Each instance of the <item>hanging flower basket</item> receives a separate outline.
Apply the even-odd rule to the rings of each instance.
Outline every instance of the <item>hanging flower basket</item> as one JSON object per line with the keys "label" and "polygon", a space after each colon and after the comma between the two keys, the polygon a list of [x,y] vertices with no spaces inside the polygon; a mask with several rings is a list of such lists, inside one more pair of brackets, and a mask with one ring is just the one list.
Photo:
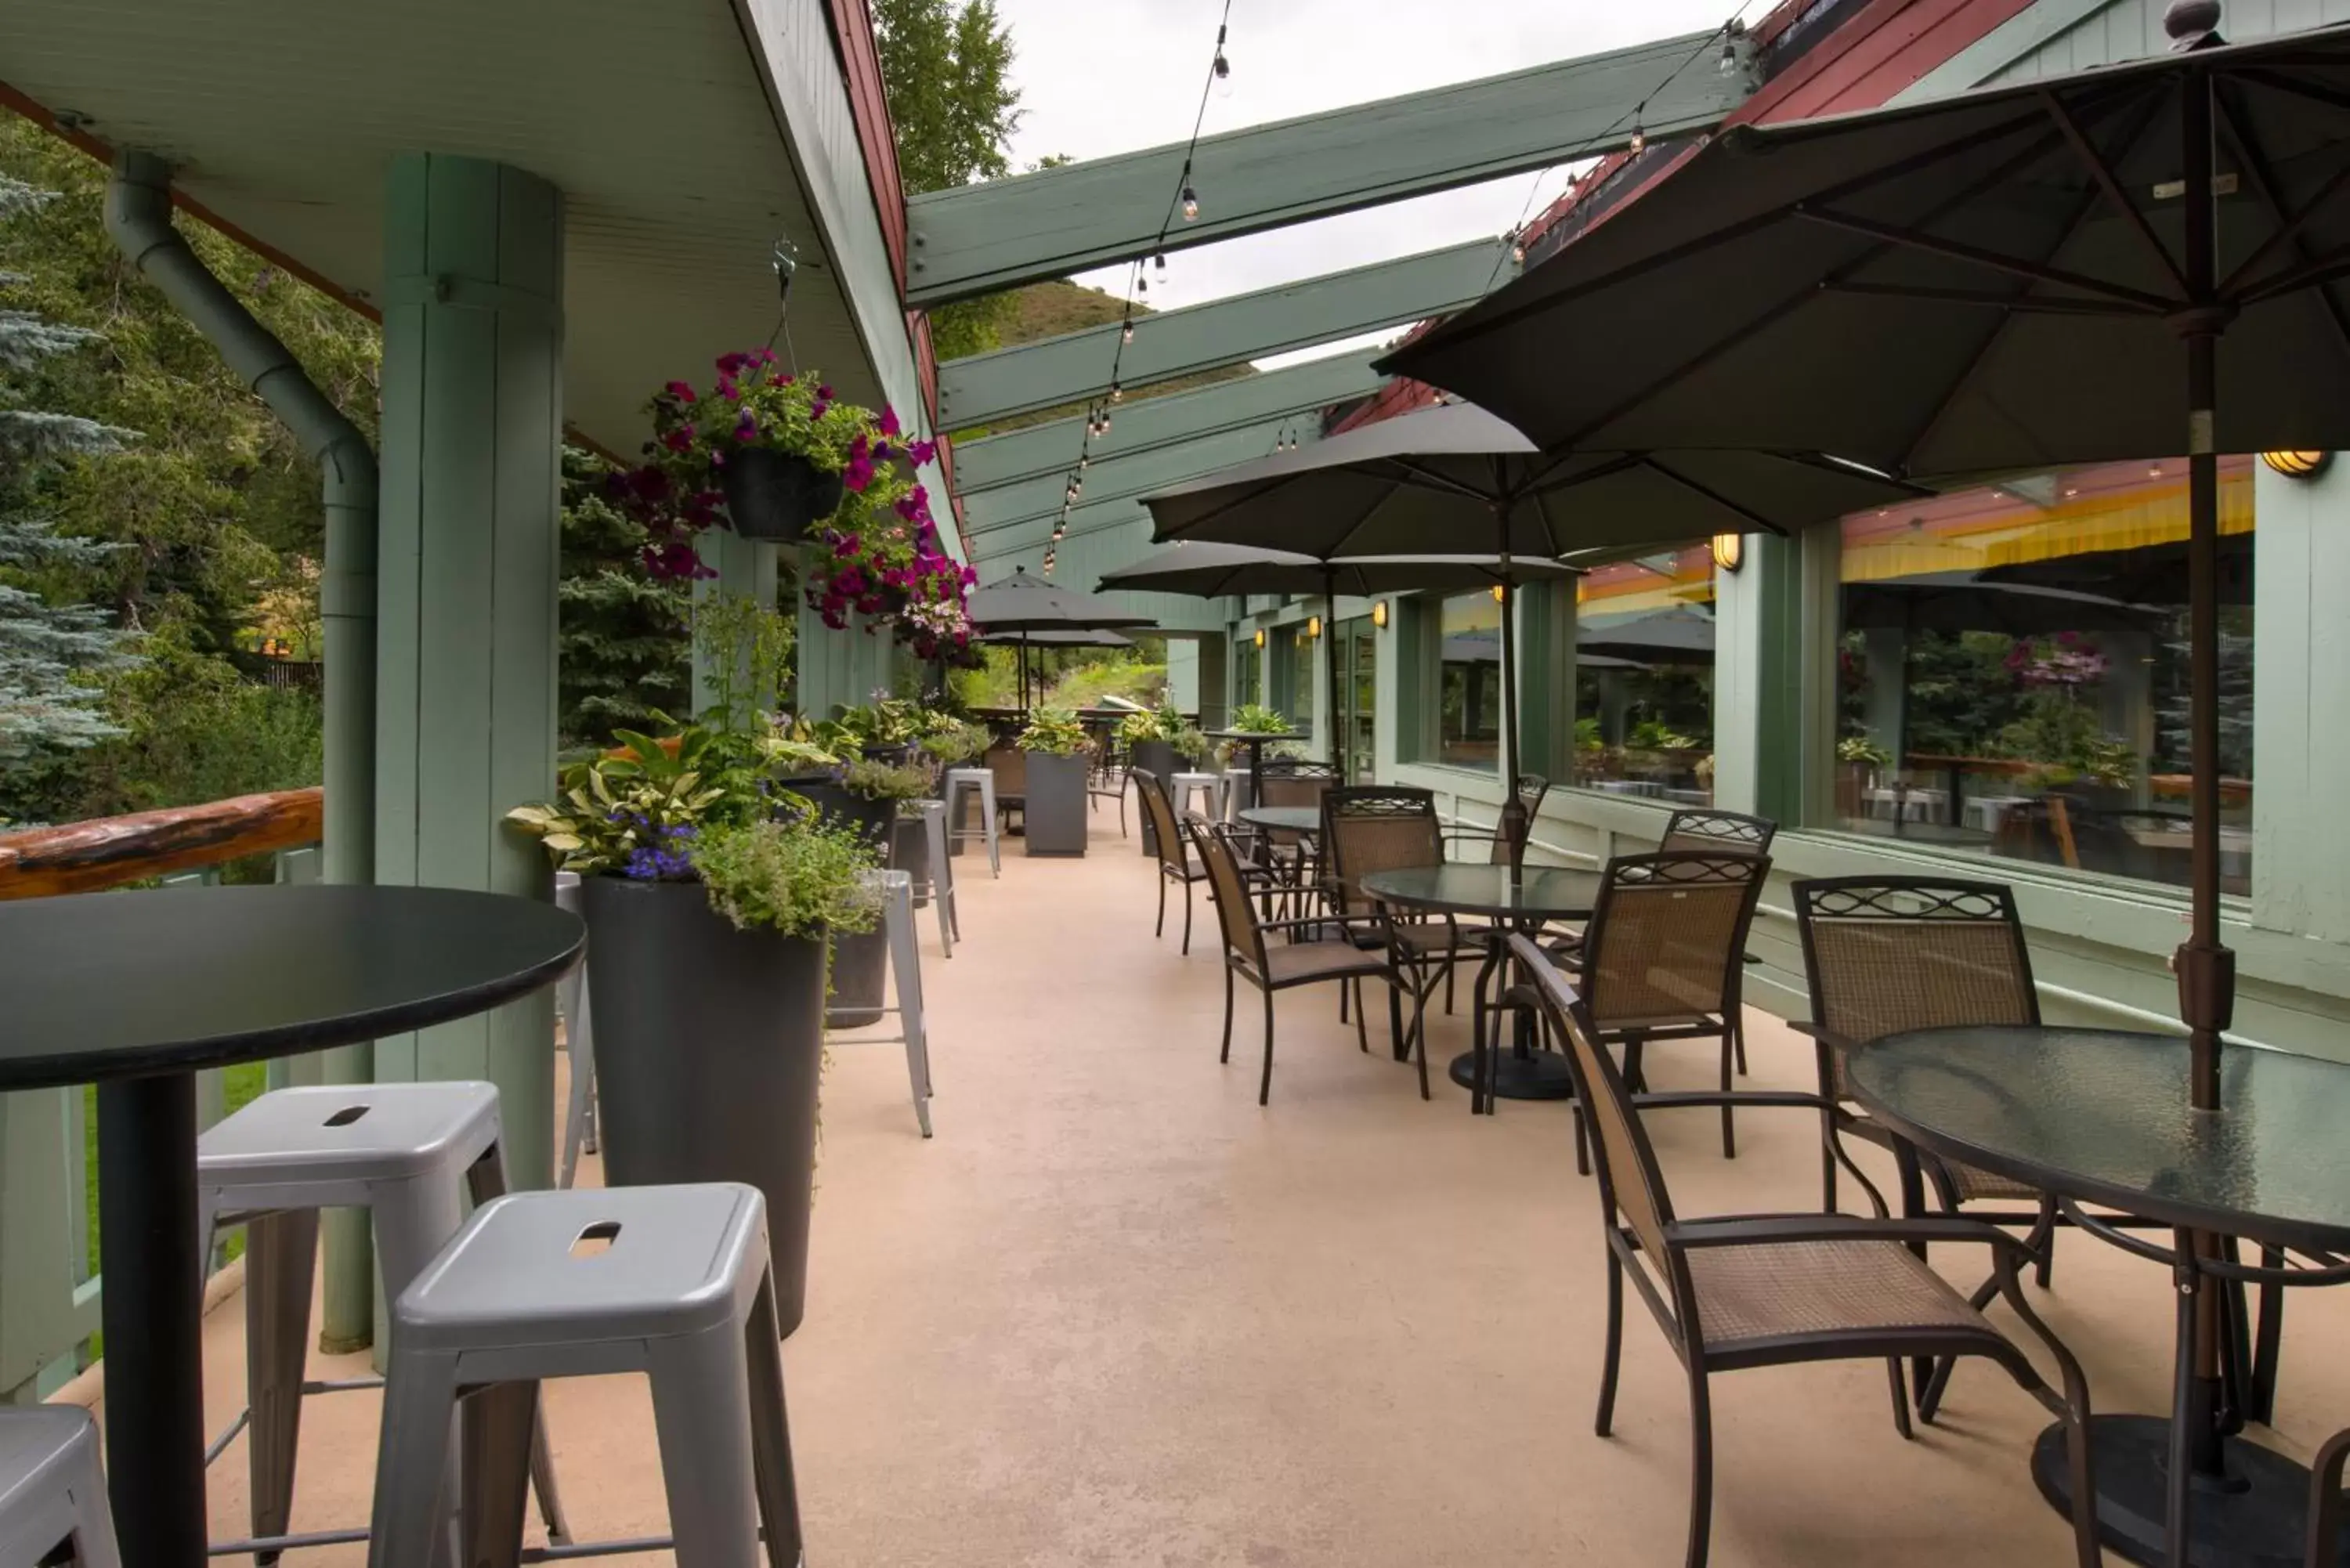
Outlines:
{"label": "hanging flower basket", "polygon": [[733,529],[743,538],[793,545],[804,541],[813,528],[835,515],[847,492],[839,473],[826,472],[805,456],[771,448],[744,447],[733,453],[721,472],[722,491]]}

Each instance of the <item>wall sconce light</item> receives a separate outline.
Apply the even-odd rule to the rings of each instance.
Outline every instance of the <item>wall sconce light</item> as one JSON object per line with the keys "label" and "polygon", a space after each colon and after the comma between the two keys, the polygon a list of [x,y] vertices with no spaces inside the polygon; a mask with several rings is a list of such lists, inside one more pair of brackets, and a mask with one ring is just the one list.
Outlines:
{"label": "wall sconce light", "polygon": [[1371,618],[1374,627],[1384,631],[1388,623],[1389,614],[1388,600],[1378,600],[1372,606]]}
{"label": "wall sconce light", "polygon": [[2314,479],[2331,464],[2332,452],[2267,452],[2261,454],[2262,462],[2279,474],[2298,479]]}
{"label": "wall sconce light", "polygon": [[1736,573],[1742,564],[1742,535],[1727,533],[1712,536],[1711,544],[1711,559],[1718,569],[1730,573]]}
{"label": "wall sconce light", "polygon": [[1491,592],[1493,600],[1497,603],[1506,603],[1507,590],[1506,586],[1499,582],[1492,586]]}
{"label": "wall sconce light", "polygon": [[1308,641],[1318,639],[1322,632],[1322,621],[1319,616],[1311,616],[1306,623],[1305,635]]}
{"label": "wall sconce light", "polygon": [[1267,635],[1265,630],[1260,627],[1253,634],[1253,644],[1257,649],[1262,649],[1266,646]]}

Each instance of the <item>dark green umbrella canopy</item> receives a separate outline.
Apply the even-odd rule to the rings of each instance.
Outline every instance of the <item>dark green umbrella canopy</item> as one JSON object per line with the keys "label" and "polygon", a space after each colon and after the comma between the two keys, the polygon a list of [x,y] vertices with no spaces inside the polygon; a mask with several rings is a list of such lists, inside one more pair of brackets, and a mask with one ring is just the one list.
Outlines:
{"label": "dark green umbrella canopy", "polygon": [[968,598],[968,618],[985,639],[995,634],[1062,630],[1148,628],[1156,625],[1155,619],[1088,594],[1059,587],[1028,573],[1017,566],[1009,576],[972,590]]}
{"label": "dark green umbrella canopy", "polygon": [[1545,453],[1509,424],[1471,403],[1419,410],[1146,497],[1159,540],[1217,541],[1336,558],[1506,551],[1512,557],[1554,558],[1593,550],[1691,541],[1726,533],[1786,533],[1827,517],[1917,496],[1918,490],[1817,454],[1705,451]]}
{"label": "dark green umbrella canopy", "polygon": [[1505,569],[1498,557],[1488,556],[1371,557],[1321,561],[1311,556],[1227,544],[1180,543],[1161,547],[1138,562],[1105,575],[1097,586],[1100,591],[1156,591],[1211,597],[1230,595],[1344,595],[1359,597],[1418,590],[1448,591],[1574,578],[1577,569],[1542,559],[1513,560]]}
{"label": "dark green umbrella canopy", "polygon": [[[1380,363],[1485,406],[1544,444],[1592,449],[1722,446],[1833,451],[1892,473],[1947,475],[2176,454],[2189,445],[2181,331],[2199,307],[2219,327],[2215,450],[2225,452],[2350,447],[2350,30],[2335,28],[2140,61],[1926,104],[1781,125],[1734,127],[1539,266]],[[2216,251],[2209,283],[2192,280],[2182,186],[2187,119],[2210,109],[2217,140]]]}
{"label": "dark green umbrella canopy", "polygon": [[1135,646],[1129,639],[1109,630],[1066,630],[1062,631],[1035,631],[996,632],[981,636],[976,639],[983,644],[1004,646],[1025,646],[1038,649],[1079,647],[1129,648]]}
{"label": "dark green umbrella canopy", "polygon": [[2099,595],[2052,587],[1989,579],[1970,570],[1845,585],[1842,624],[1846,629],[1893,628],[1945,632],[1987,631],[2024,638],[2063,632],[2154,632],[2167,618],[2161,610]]}

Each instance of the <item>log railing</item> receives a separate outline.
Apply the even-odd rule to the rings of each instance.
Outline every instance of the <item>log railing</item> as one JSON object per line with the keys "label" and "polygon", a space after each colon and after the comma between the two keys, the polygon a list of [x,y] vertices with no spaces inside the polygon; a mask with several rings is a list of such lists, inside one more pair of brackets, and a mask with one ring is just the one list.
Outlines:
{"label": "log railing", "polygon": [[213,867],[250,856],[280,852],[317,843],[322,836],[322,789],[313,788],[236,797],[193,806],[172,808],[0,835],[0,900],[107,889],[132,882]]}

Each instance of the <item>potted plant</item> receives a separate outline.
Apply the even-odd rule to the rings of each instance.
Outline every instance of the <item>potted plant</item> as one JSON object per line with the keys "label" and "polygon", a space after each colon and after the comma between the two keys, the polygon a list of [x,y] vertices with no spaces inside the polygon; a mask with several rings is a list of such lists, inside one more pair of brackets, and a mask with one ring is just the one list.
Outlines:
{"label": "potted plant", "polygon": [[[1119,722],[1118,738],[1127,744],[1132,768],[1149,773],[1164,790],[1177,768],[1178,761],[1170,732],[1165,729],[1164,715],[1160,711],[1143,711],[1128,714]],[[1141,815],[1140,839],[1144,856],[1156,854],[1155,830],[1149,811]]]}
{"label": "potted plant", "polygon": [[[1248,735],[1286,735],[1292,731],[1284,715],[1265,704],[1243,703],[1232,711],[1229,729]],[[1246,809],[1255,803],[1249,794],[1251,785],[1247,770],[1249,742],[1235,740],[1225,743],[1218,754],[1228,772],[1238,770],[1232,781],[1236,809]],[[1266,742],[1259,742],[1254,744],[1262,749]]]}
{"label": "potted plant", "polygon": [[707,392],[673,379],[649,404],[655,434],[639,468],[613,476],[613,499],[650,535],[642,563],[656,578],[708,576],[693,547],[693,536],[707,526],[728,525],[744,536],[809,545],[801,570],[806,601],[836,630],[860,615],[868,635],[886,628],[920,658],[963,664],[973,659],[966,597],[977,576],[947,555],[915,471],[931,461],[936,448],[929,441],[903,441],[894,410],[871,411],[837,399],[819,376],[782,373],[771,349],[722,355]]}
{"label": "potted plant", "polygon": [[1091,742],[1076,713],[1068,709],[1035,710],[1016,742],[1025,755],[1025,851],[1031,857],[1082,857],[1086,851],[1088,823],[1087,785],[1092,760]]}
{"label": "potted plant", "polygon": [[615,1186],[726,1180],[755,1185],[766,1195],[781,1332],[790,1334],[804,1315],[808,1212],[812,1199],[829,937],[873,928],[879,909],[865,875],[879,863],[872,847],[797,802],[775,815],[756,770],[712,732],[689,728],[670,747],[641,734],[622,732],[623,751],[567,769],[557,800],[510,812],[509,821],[541,838],[559,867],[582,873],[583,909],[597,958],[588,976],[595,1018],[606,1179]]}
{"label": "potted plant", "polygon": [[[901,803],[929,794],[931,775],[925,768],[859,757],[840,765],[836,786],[847,805],[844,818],[853,824],[860,841],[872,846],[886,863],[891,864]],[[835,1027],[859,1028],[880,1020],[885,1006],[888,961],[886,933],[878,929],[868,931],[837,933],[833,940],[831,1022]]]}

